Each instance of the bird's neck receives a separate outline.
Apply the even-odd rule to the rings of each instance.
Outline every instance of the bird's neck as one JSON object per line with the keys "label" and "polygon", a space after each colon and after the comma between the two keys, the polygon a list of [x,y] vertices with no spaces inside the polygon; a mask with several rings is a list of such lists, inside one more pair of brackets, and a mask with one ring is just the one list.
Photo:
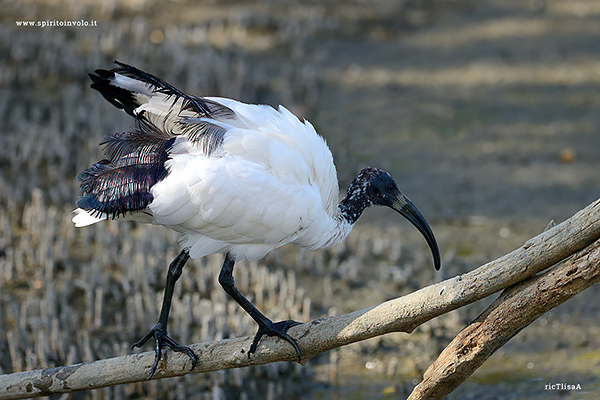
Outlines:
{"label": "bird's neck", "polygon": [[297,245],[311,249],[327,247],[340,243],[346,238],[352,229],[355,223],[366,208],[372,204],[366,194],[366,185],[360,175],[350,185],[345,196],[341,201],[333,213],[328,213],[328,216],[324,218],[317,218],[310,228],[300,237],[294,241]]}
{"label": "bird's neck", "polygon": [[367,197],[365,191],[366,187],[362,180],[357,177],[350,185],[345,196],[341,201],[338,207],[341,219],[342,218],[350,224],[354,225],[365,209],[371,205],[370,201]]}

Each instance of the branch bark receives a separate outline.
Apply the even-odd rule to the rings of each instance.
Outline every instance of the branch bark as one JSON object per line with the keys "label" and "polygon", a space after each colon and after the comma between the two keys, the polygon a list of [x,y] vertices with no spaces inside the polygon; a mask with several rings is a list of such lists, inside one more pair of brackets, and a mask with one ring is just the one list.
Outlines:
{"label": "branch bark", "polygon": [[[493,294],[548,268],[589,245],[600,237],[600,199],[566,221],[531,239],[518,249],[473,271],[424,288],[405,296],[371,307],[344,315],[318,319],[311,322],[293,327],[289,331],[290,335],[297,339],[305,363],[311,358],[326,351],[348,344],[393,332],[411,332],[419,325],[433,318]],[[98,388],[120,384],[144,381],[153,362],[154,352],[147,352],[127,356],[68,366],[10,374],[0,376],[0,400],[26,398]],[[256,353],[250,359],[247,354],[252,338],[229,339],[192,345],[192,349],[199,355],[200,361],[194,372],[204,372],[284,361],[296,361],[296,354],[289,344],[278,339],[267,337],[262,340]],[[190,360],[186,355],[165,350],[154,379],[184,375],[190,372]]]}
{"label": "branch bark", "polygon": [[438,358],[425,373],[422,382],[415,387],[408,400],[431,399],[442,399],[459,386],[485,362],[493,353],[540,316],[600,281],[600,241],[597,241],[563,263],[541,275],[530,278],[506,289],[497,300],[460,333],[456,337],[443,351]]}

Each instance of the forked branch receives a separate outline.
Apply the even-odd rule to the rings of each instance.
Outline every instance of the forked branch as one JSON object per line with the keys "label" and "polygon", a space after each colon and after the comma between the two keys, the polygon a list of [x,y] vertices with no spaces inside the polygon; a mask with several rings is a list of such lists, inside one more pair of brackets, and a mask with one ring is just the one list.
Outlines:
{"label": "forked branch", "polygon": [[477,370],[492,354],[522,330],[545,313],[600,281],[600,240],[577,253],[566,261],[542,274],[523,281],[508,288],[477,318],[457,335],[425,373],[422,382],[416,386],[408,399],[412,400],[425,399],[431,400],[442,399],[455,389]]}

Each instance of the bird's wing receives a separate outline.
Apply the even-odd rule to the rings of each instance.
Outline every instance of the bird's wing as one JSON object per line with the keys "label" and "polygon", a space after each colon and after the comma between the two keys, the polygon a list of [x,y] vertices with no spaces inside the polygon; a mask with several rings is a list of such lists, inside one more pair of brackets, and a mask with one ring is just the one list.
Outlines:
{"label": "bird's wing", "polygon": [[164,107],[173,108],[177,111],[188,111],[192,117],[210,117],[221,120],[233,117],[233,113],[221,104],[196,96],[187,95],[163,80],[153,75],[121,62],[113,61],[118,67],[111,70],[97,69],[94,74],[89,74],[92,83],[91,87],[97,90],[112,104],[134,117],[140,112],[139,107],[146,106],[142,109],[156,107],[160,109]]}
{"label": "bird's wing", "polygon": [[211,157],[197,149],[190,148],[187,138],[178,138],[171,152],[171,158],[167,163],[170,175],[153,187],[154,200],[148,207],[156,222],[183,233],[182,244],[190,248],[193,257],[205,254],[220,243],[226,250],[248,258],[258,258],[270,250],[295,240],[302,235],[320,218],[329,219],[330,202],[337,201],[337,180],[331,154],[324,141],[309,123],[299,120],[283,107],[277,109],[263,105],[250,105],[227,99],[210,98],[234,111],[243,127],[229,127],[217,156]]}
{"label": "bird's wing", "polygon": [[205,153],[211,153],[221,144],[227,128],[222,125],[236,125],[238,121],[237,115],[229,108],[221,103],[210,99],[186,94],[159,78],[129,65],[115,61],[118,67],[111,70],[97,69],[94,74],[89,74],[92,81],[91,87],[97,90],[112,104],[138,119],[148,122],[162,130],[175,135],[183,135],[188,137],[191,142],[202,148]]}
{"label": "bird's wing", "polygon": [[320,207],[321,198],[317,188],[297,182],[282,183],[265,165],[228,155],[220,157],[204,158],[187,155],[175,155],[169,163],[171,174],[153,187],[154,200],[148,207],[155,221],[182,233],[182,244],[189,249],[193,258],[224,248],[235,253],[240,246],[246,246],[241,256],[249,258],[260,258],[269,251],[291,241],[312,224]]}
{"label": "bird's wing", "polygon": [[135,129],[126,132],[109,134],[102,143],[106,157],[78,175],[83,194],[77,201],[77,206],[88,213],[78,213],[80,223],[91,223],[105,217],[114,217],[144,210],[153,199],[151,187],[168,175],[165,163],[171,156],[172,147],[178,137],[190,147],[192,151],[209,156],[213,155],[220,147],[228,130],[237,119],[235,113],[221,103],[208,99],[187,95],[160,79],[131,66],[117,62],[118,68],[109,71],[100,69],[90,76],[93,82],[91,87],[97,90],[110,102],[135,117]]}

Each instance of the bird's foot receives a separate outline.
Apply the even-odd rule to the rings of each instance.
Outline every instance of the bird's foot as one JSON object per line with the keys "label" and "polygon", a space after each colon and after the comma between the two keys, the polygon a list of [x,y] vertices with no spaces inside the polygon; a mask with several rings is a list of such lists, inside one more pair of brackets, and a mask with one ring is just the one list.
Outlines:
{"label": "bird's foot", "polygon": [[291,320],[282,321],[275,323],[268,319],[263,324],[259,324],[259,329],[254,338],[248,354],[249,357],[254,353],[260,340],[264,335],[271,336],[276,336],[290,343],[294,348],[298,356],[298,362],[301,362],[301,353],[296,341],[296,340],[287,334],[287,330],[293,326],[300,325],[301,323]]}
{"label": "bird's foot", "polygon": [[149,375],[147,379],[150,380],[153,376],[156,370],[161,357],[161,351],[162,347],[166,346],[170,348],[174,351],[183,352],[187,354],[192,360],[192,370],[195,368],[199,360],[198,356],[194,353],[190,347],[184,346],[181,345],[171,338],[167,333],[166,327],[159,323],[153,328],[140,340],[132,345],[132,350],[136,347],[142,347],[150,338],[154,338],[155,342],[155,359]]}

